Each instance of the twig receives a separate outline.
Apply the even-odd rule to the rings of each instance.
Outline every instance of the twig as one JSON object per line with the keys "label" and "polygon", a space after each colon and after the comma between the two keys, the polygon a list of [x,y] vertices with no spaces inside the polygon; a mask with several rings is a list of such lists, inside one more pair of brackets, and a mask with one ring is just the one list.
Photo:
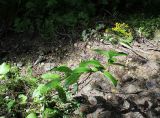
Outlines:
{"label": "twig", "polygon": [[95,89],[101,92],[107,93],[120,94],[138,94],[144,91],[140,90],[142,91],[140,91],[128,93],[122,92],[115,93],[110,91],[105,91],[97,88]]}
{"label": "twig", "polygon": [[145,53],[143,50],[137,49],[132,48],[134,47],[129,46],[129,47],[121,45],[122,47],[128,49],[129,50],[140,57],[141,58],[147,61],[149,60],[140,54],[138,53],[137,52],[137,51]]}
{"label": "twig", "polygon": [[[92,73],[93,72],[89,73],[89,75],[85,78],[86,79],[82,82],[77,85],[83,84],[85,80],[87,80],[90,76]],[[80,91],[82,89],[92,81],[92,79],[90,79],[85,85],[80,88]]]}
{"label": "twig", "polygon": [[85,81],[89,78],[92,73],[90,72],[86,78],[84,79],[85,80],[77,84],[79,85],[84,83],[84,81]]}
{"label": "twig", "polygon": [[[131,47],[129,48],[125,46],[121,46],[128,49],[133,52],[133,53],[137,55],[143,59],[147,60],[148,62],[148,59],[147,59],[141,55],[136,52],[136,50],[135,50]],[[104,43],[102,44],[109,45],[109,43],[102,42]]]}
{"label": "twig", "polygon": [[148,61],[148,59],[137,53],[136,50],[135,50],[131,47],[132,48],[124,47],[130,50],[135,54],[137,55],[141,58],[147,61]]}
{"label": "twig", "polygon": [[155,51],[160,52],[160,49],[156,49],[150,48],[146,50],[151,50]]}

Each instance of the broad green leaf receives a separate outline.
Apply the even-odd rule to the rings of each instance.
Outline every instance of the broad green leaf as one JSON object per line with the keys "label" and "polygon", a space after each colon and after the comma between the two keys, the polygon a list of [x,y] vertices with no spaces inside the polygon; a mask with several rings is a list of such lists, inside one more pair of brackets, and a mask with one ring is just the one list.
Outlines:
{"label": "broad green leaf", "polygon": [[77,82],[81,74],[75,73],[73,73],[68,77],[66,79],[65,85],[67,86],[73,84]]}
{"label": "broad green leaf", "polygon": [[18,96],[19,100],[20,98],[20,102],[18,103],[22,104],[26,104],[27,100],[27,96],[26,96],[22,94],[21,94],[19,95]]}
{"label": "broad green leaf", "polygon": [[79,64],[80,67],[87,67],[91,65],[95,67],[100,67],[104,68],[102,64],[101,66],[101,63],[97,60],[87,60],[89,61],[84,61]]}
{"label": "broad green leaf", "polygon": [[64,89],[60,86],[57,86],[56,89],[58,92],[59,98],[64,102],[68,101],[67,100],[66,93]]}
{"label": "broad green leaf", "polygon": [[0,75],[0,79],[6,78],[5,77],[5,75]]}
{"label": "broad green leaf", "polygon": [[122,52],[118,52],[114,50],[109,50],[109,51],[97,49],[93,50],[96,51],[96,52],[105,56],[110,59],[111,58],[117,56],[127,56],[127,54]]}
{"label": "broad green leaf", "polygon": [[7,63],[2,63],[0,66],[0,74],[3,74],[1,75],[6,74],[10,71],[10,65],[6,64]]}
{"label": "broad green leaf", "polygon": [[35,89],[32,95],[33,98],[36,97],[38,98],[42,96],[48,92],[49,91],[53,89],[56,89],[57,85],[58,87],[60,83],[60,80],[58,79],[54,80],[53,80],[49,82],[46,84],[41,84],[36,88],[38,89]]}
{"label": "broad green leaf", "polygon": [[46,79],[56,79],[60,78],[60,75],[51,73],[46,73],[42,75],[41,78]]}
{"label": "broad green leaf", "polygon": [[109,54],[108,51],[104,50],[96,49],[93,50],[99,54],[101,54],[107,57],[108,58],[109,58]]}
{"label": "broad green leaf", "polygon": [[86,67],[79,67],[75,69],[74,68],[73,73],[79,73],[80,74],[88,72],[92,72],[92,70],[90,68]]}
{"label": "broad green leaf", "polygon": [[91,72],[95,72],[103,70],[105,68],[97,67],[91,67],[89,68],[93,71]]}
{"label": "broad green leaf", "polygon": [[[0,95],[5,93],[7,91],[8,87],[4,84],[0,84]],[[1,104],[1,100],[0,102]]]}
{"label": "broad green leaf", "polygon": [[11,100],[7,103],[7,107],[10,112],[11,108],[15,105],[15,100]]}
{"label": "broad green leaf", "polygon": [[25,118],[38,118],[35,113],[31,113]]}
{"label": "broad green leaf", "polygon": [[36,86],[38,81],[38,78],[32,77],[26,77],[28,78],[24,78],[27,83],[32,86]]}
{"label": "broad green leaf", "polygon": [[60,85],[60,81],[57,79],[58,80],[54,80],[49,82],[44,86],[46,86],[48,90],[54,89],[58,86]]}
{"label": "broad green leaf", "polygon": [[123,52],[119,52],[112,50],[110,50],[109,53],[109,55],[111,58],[117,56],[127,56],[127,54]]}
{"label": "broad green leaf", "polygon": [[108,58],[108,63],[111,64],[115,63],[117,60],[116,58],[110,58],[109,60]]}
{"label": "broad green leaf", "polygon": [[114,86],[117,86],[117,79],[116,81],[115,77],[111,76],[113,75],[109,73],[110,72],[104,71],[103,73],[107,78],[108,79],[109,79]]}
{"label": "broad green leaf", "polygon": [[38,84],[40,85],[36,88],[38,89],[35,89],[32,95],[32,98],[38,97],[38,98],[44,94],[47,93],[48,89],[44,84]]}
{"label": "broad green leaf", "polygon": [[67,75],[66,76],[70,75],[72,71],[69,67],[65,66],[58,66],[60,67],[56,67],[51,70],[62,72],[63,72]]}
{"label": "broad green leaf", "polygon": [[55,109],[47,108],[46,108],[43,113],[43,118],[56,118],[59,112]]}
{"label": "broad green leaf", "polygon": [[75,94],[78,90],[78,83],[75,83],[73,86],[73,90]]}
{"label": "broad green leaf", "polygon": [[62,72],[72,72],[72,71],[69,67],[65,66],[61,66],[53,68],[53,70],[59,71]]}

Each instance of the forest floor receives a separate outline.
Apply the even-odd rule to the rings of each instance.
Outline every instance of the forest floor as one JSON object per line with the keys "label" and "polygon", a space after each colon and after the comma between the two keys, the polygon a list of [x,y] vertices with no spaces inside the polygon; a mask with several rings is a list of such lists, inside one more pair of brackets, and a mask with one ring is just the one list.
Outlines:
{"label": "forest floor", "polygon": [[81,101],[81,105],[79,109],[74,112],[74,117],[80,118],[79,113],[85,113],[87,118],[140,118],[160,118],[160,41],[159,43],[160,36],[158,39],[150,40],[144,38],[139,40],[142,42],[134,41],[132,44],[132,49],[128,49],[119,45],[113,45],[107,42],[98,40],[80,41],[74,43],[70,42],[65,39],[59,40],[56,45],[54,41],[46,41],[34,40],[29,38],[23,37],[16,37],[12,36],[9,38],[7,37],[4,42],[1,42],[1,48],[0,46],[1,54],[1,61],[8,61],[19,67],[22,75],[27,74],[26,70],[28,66],[32,64],[33,76],[39,76],[44,73],[49,71],[53,67],[64,64],[70,67],[76,67],[82,60],[93,59],[97,59],[104,63],[106,61],[103,57],[96,54],[92,49],[102,49],[109,50],[113,49],[117,51],[124,52],[128,54],[128,56],[118,58],[119,62],[125,65],[125,67],[113,66],[109,69],[118,80],[118,86],[116,87],[112,86],[109,81],[104,78],[100,73],[96,73],[85,79],[89,75],[84,75],[79,81],[78,92],[74,95],[76,99]]}

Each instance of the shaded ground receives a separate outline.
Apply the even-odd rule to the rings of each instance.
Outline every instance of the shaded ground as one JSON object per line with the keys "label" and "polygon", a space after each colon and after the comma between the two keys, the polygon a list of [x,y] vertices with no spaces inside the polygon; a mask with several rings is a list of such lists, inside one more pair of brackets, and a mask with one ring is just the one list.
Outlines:
{"label": "shaded ground", "polygon": [[[23,62],[23,64],[27,64],[29,61],[31,64],[33,63],[37,60],[39,56],[43,56],[45,55],[47,59],[42,59],[45,60],[48,62],[51,61],[53,62],[54,61],[58,62],[64,58],[65,57],[64,52],[65,54],[70,51],[71,51],[73,47],[74,41],[68,37],[66,36],[62,36],[60,35],[56,37],[56,41],[55,39],[46,41],[38,36],[33,37],[33,34],[28,33],[20,34],[7,34],[10,35],[3,38],[1,38],[0,47],[0,61],[9,61],[17,63],[19,62]],[[49,54],[51,54],[53,58],[49,58]]]}
{"label": "shaded ground", "polygon": [[83,112],[87,118],[122,118],[120,117],[129,118],[160,118],[160,45],[159,38],[151,41],[144,39],[139,39],[143,42],[134,42],[131,50],[118,45],[114,46],[109,43],[103,41],[99,41],[93,40],[85,42],[70,42],[65,38],[56,43],[54,42],[41,42],[41,40],[25,39],[28,36],[20,37],[16,37],[12,36],[3,42],[1,42],[0,47],[1,52],[0,55],[1,61],[5,61],[8,60],[14,63],[21,68],[22,74],[26,74],[26,68],[29,62],[33,67],[33,75],[37,76],[48,71],[55,66],[62,64],[66,64],[71,67],[75,67],[83,60],[94,58],[99,59],[103,64],[106,60],[101,56],[97,55],[97,54],[91,50],[96,48],[108,50],[113,49],[118,51],[122,51],[130,54],[126,57],[119,58],[119,61],[127,66],[124,68],[115,66],[110,68],[110,70],[115,76],[119,81],[118,87],[114,88],[100,73],[96,73],[92,75],[85,81],[86,75],[79,80],[79,88],[78,92],[74,97],[82,104],[79,110],[75,111],[75,117],[79,117],[80,112]]}

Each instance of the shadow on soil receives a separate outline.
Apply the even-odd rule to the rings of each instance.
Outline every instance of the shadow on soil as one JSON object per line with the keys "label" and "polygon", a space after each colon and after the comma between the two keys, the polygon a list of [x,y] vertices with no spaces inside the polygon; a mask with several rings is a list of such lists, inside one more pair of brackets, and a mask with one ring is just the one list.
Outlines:
{"label": "shadow on soil", "polygon": [[68,52],[72,52],[73,50],[73,46],[76,41],[74,38],[74,40],[69,37],[65,36],[58,35],[56,38],[56,39],[51,40],[47,40],[43,39],[39,36],[33,37],[32,34],[26,33],[19,34],[15,34],[11,33],[13,34],[7,34],[7,36],[0,39],[0,63],[6,61],[4,62],[8,61],[15,62],[15,63],[21,61],[26,62],[35,61],[38,57],[40,55],[53,57],[46,60],[47,61],[53,61],[54,58],[56,61],[63,60],[64,57],[66,57]]}

